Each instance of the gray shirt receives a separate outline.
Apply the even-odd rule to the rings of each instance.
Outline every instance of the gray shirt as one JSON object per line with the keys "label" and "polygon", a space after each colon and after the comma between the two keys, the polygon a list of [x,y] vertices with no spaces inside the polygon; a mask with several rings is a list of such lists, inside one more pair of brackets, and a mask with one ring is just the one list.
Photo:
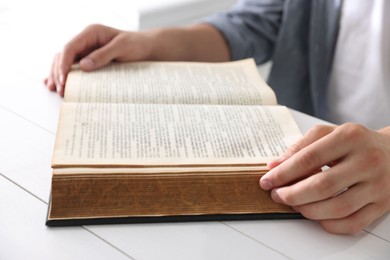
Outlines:
{"label": "gray shirt", "polygon": [[341,0],[241,0],[227,12],[216,14],[203,20],[219,29],[224,36],[231,50],[231,58],[234,60],[252,57],[260,64],[272,59],[273,64],[268,81],[269,85],[274,89],[279,103],[300,111],[322,118],[325,116],[326,92],[338,30],[341,5]]}

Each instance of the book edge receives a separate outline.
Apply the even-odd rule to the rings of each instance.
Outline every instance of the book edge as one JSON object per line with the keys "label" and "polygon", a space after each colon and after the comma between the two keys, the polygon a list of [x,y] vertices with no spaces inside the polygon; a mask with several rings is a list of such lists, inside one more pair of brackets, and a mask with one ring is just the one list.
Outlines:
{"label": "book edge", "polygon": [[253,214],[226,214],[204,215],[191,215],[169,216],[136,217],[124,217],[80,219],[58,219],[54,220],[46,219],[46,226],[51,227],[79,226],[88,225],[95,225],[118,224],[137,224],[158,223],[193,222],[219,221],[223,221],[260,220],[275,220],[298,219],[305,219],[302,215],[298,213],[257,213]]}

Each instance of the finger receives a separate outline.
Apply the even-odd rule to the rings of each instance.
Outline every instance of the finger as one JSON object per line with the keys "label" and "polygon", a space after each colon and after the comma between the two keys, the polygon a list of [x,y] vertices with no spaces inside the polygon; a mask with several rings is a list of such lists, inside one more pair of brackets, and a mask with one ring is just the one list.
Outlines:
{"label": "finger", "polygon": [[329,134],[308,145],[293,155],[278,166],[272,169],[261,178],[260,184],[263,189],[270,189],[286,185],[292,182],[303,178],[309,176],[328,163],[335,161],[345,156],[350,149],[350,144],[341,142],[345,140],[339,134],[340,131],[334,131]]}
{"label": "finger", "polygon": [[44,83],[47,88],[52,91],[54,91],[57,89],[55,80],[56,66],[57,61],[58,63],[58,58],[59,54],[58,52],[54,57],[52,62],[51,65],[49,75],[44,79]]}
{"label": "finger", "polygon": [[56,54],[52,64],[51,73],[52,79],[54,83],[56,91],[57,91],[59,94],[62,88],[62,87],[58,79],[58,72],[59,62],[61,54],[59,53],[57,54]]}
{"label": "finger", "polygon": [[65,71],[61,69],[62,64],[61,63],[64,53],[61,53],[58,57],[56,64],[55,71],[55,75],[54,79],[56,83],[56,86],[57,92],[60,96],[64,96],[64,93],[66,76],[70,68],[69,69]]}
{"label": "finger", "polygon": [[[275,160],[270,161],[267,165],[268,169],[272,170],[274,168],[278,166],[283,162],[304,148],[318,140],[327,135],[333,131],[335,127],[333,126],[321,125],[317,125],[309,130],[300,140],[293,145],[289,147],[285,153],[279,158]],[[259,184],[263,189],[267,190],[271,190],[274,186],[268,178],[269,174],[265,174],[260,180]]]}
{"label": "finger", "polygon": [[49,74],[45,80],[44,83],[49,90],[54,91],[55,91],[56,88],[55,85],[53,78],[53,65],[55,58],[56,57],[54,57],[51,65]]}
{"label": "finger", "polygon": [[301,150],[305,147],[325,136],[332,132],[335,128],[334,126],[322,125],[317,125],[309,130],[300,140],[293,145],[289,147],[285,153],[279,158],[271,161],[267,164],[268,168],[271,169],[277,166]]}
{"label": "finger", "polygon": [[315,220],[338,219],[344,218],[356,212],[365,206],[375,201],[375,197],[370,190],[367,184],[358,184],[351,187],[346,190],[338,195],[322,201],[311,203],[305,205],[294,207],[294,209],[301,213],[301,214],[307,218]]}
{"label": "finger", "polygon": [[50,91],[54,91],[56,90],[55,85],[53,81],[51,76],[48,76],[48,77],[44,79],[44,84]]}
{"label": "finger", "polygon": [[352,214],[345,218],[339,219],[335,219],[325,220],[319,221],[320,225],[329,233],[342,234],[353,234],[358,232],[372,223],[377,219],[385,214],[389,210],[390,198],[380,203],[375,203],[369,204],[364,207],[358,211]]}
{"label": "finger", "polygon": [[274,189],[271,193],[274,201],[294,206],[307,204],[328,199],[334,196],[347,188],[349,188],[359,183],[364,182],[367,177],[363,171],[354,171],[354,158],[349,158],[325,171],[319,172],[288,186]]}

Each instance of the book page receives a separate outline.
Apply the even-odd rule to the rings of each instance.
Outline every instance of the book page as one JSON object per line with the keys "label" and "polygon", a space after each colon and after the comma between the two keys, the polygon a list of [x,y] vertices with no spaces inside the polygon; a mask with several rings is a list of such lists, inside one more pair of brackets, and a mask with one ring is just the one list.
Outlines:
{"label": "book page", "polygon": [[111,166],[119,165],[133,167],[175,167],[180,166],[263,165],[271,159],[281,156],[287,148],[301,137],[301,133],[287,108],[280,106],[187,105],[128,104],[76,103],[63,103],[60,118],[53,160],[53,167],[68,166],[96,166],[100,165]]}
{"label": "book page", "polygon": [[268,171],[267,165],[260,165],[258,166],[231,166],[227,167],[223,166],[217,167],[201,167],[203,166],[195,167],[127,167],[81,167],[57,168],[53,169],[53,175],[63,176],[67,176],[71,177],[74,175],[80,175],[91,176],[101,174],[103,175],[108,173],[113,174],[124,175],[131,174],[132,176],[145,174],[149,175],[158,173],[159,174],[173,174],[180,173],[181,175],[186,174],[207,174],[211,173],[213,174],[217,173],[230,174],[228,173],[238,174],[242,173],[243,174],[253,173],[257,174],[264,173]]}
{"label": "book page", "polygon": [[253,105],[277,105],[275,95],[271,88],[261,79],[253,59],[222,63],[174,62],[149,62],[115,63],[93,72],[84,72],[79,69],[72,70],[68,76],[65,92],[65,101],[69,102],[106,103],[139,103],[172,104],[208,104]]}

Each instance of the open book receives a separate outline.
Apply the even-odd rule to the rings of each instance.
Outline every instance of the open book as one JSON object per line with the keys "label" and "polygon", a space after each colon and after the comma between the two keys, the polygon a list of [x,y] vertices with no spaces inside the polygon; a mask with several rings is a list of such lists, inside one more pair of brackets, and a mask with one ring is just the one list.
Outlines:
{"label": "open book", "polygon": [[290,217],[295,215],[291,208],[273,202],[268,192],[263,191],[258,184],[260,178],[267,170],[266,165],[268,161],[281,155],[287,148],[302,136],[287,107],[277,105],[274,91],[261,79],[253,59],[223,63],[157,62],[114,63],[95,72],[83,72],[75,67],[68,76],[64,100],[61,110],[52,162],[53,171],[51,197],[46,224],[50,226],[107,223],[202,220],[206,219],[244,219],[280,217]]}

